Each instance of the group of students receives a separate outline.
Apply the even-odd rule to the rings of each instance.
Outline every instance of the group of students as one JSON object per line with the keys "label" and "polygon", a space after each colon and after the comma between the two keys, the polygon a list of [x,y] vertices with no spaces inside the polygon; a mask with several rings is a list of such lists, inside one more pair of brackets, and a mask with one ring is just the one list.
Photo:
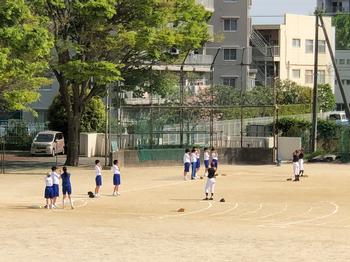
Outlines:
{"label": "group of students", "polygon": [[[61,177],[62,183],[62,189],[63,197],[62,204],[63,210],[65,207],[65,201],[68,196],[68,198],[72,209],[74,209],[73,202],[71,198],[72,190],[70,179],[71,174],[67,172],[67,167],[62,167],[63,173],[60,169],[59,171],[55,166],[51,168],[51,172],[45,177],[45,185],[44,196],[46,200],[45,208],[49,209],[53,209],[57,208],[56,203],[57,199],[59,196],[59,181]],[[112,195],[116,196],[120,195],[119,191],[119,187],[121,183],[121,176],[120,169],[118,164],[118,160],[114,160],[112,169],[113,171],[113,183],[114,187]],[[99,160],[95,160],[95,173],[96,171],[95,183],[96,185],[95,192],[92,197],[99,197],[102,184],[102,168]]]}
{"label": "group of students", "polygon": [[297,182],[295,181],[300,181],[300,177],[303,177],[304,175],[304,149],[298,149],[300,150],[295,150],[293,153],[293,176],[292,181]]}
{"label": "group of students", "polygon": [[59,196],[59,183],[60,177],[62,181],[63,205],[63,209],[65,206],[65,200],[68,195],[69,202],[70,200],[71,209],[74,209],[73,203],[71,197],[72,191],[70,179],[71,174],[67,172],[67,167],[64,166],[62,169],[64,171],[58,170],[55,166],[51,168],[51,172],[45,177],[45,187],[44,196],[46,200],[46,204],[44,208],[51,209],[57,208],[56,203],[57,199]]}
{"label": "group of students", "polygon": [[[203,176],[208,177],[207,182],[205,188],[205,198],[202,200],[213,200],[215,184],[216,182],[215,178],[215,174],[218,168],[218,154],[214,147],[209,151],[209,148],[204,148],[203,156],[205,168],[204,175],[199,177],[197,175],[200,170],[200,148],[196,147],[193,147],[192,150],[186,149],[183,159],[184,167],[184,181],[188,180],[188,174],[191,166],[191,181],[199,178],[203,179]],[[212,194],[209,199],[209,193]]]}

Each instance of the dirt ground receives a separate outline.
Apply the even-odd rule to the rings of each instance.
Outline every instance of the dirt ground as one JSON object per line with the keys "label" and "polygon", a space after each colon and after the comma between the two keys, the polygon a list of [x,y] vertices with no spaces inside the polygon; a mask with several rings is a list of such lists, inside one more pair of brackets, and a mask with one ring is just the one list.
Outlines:
{"label": "dirt ground", "polygon": [[[112,197],[112,173],[104,170],[103,179],[102,197],[97,199],[88,199],[86,193],[94,188],[94,169],[75,168],[71,170],[75,210],[66,209],[46,210],[39,207],[45,204],[43,196],[45,170],[19,172],[0,176],[0,234],[1,240],[0,261],[188,261],[328,261],[350,261],[350,177],[348,165],[326,164],[306,164],[306,173],[309,177],[298,183],[286,181],[293,169],[290,164],[285,164],[280,167],[270,166],[221,166],[218,173],[227,175],[218,177],[214,201],[202,201],[205,180],[182,181],[182,167],[154,168],[122,168],[122,185],[120,197]],[[180,213],[176,211],[180,208],[184,208],[186,212]],[[226,203],[218,202],[224,196]]]}

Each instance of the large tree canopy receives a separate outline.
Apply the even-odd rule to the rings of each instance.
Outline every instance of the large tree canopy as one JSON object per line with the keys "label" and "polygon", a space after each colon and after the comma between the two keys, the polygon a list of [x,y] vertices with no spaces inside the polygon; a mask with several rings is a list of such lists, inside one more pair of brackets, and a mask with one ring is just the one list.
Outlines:
{"label": "large tree canopy", "polygon": [[0,110],[29,110],[28,105],[39,98],[38,89],[42,85],[48,84],[48,80],[43,77],[43,73],[48,70],[48,56],[52,47],[52,40],[46,26],[46,22],[42,17],[34,15],[26,4],[24,0],[2,0],[0,3],[0,106]]}
{"label": "large tree canopy", "polygon": [[172,56],[168,51],[172,48],[178,48],[184,55],[187,50],[199,48],[208,39],[207,22],[209,15],[202,6],[196,4],[194,0],[174,0],[170,1],[160,0],[71,0],[31,0],[31,4],[38,14],[45,16],[50,20],[50,29],[54,37],[54,54],[50,65],[60,85],[60,92],[66,109],[68,121],[68,148],[66,165],[78,165],[78,156],[80,124],[81,115],[86,105],[94,96],[103,94],[106,87],[109,83],[123,79],[124,73],[139,69],[144,69],[147,64],[163,61],[168,62],[177,58]]}
{"label": "large tree canopy", "polygon": [[332,21],[334,26],[336,27],[336,48],[339,49],[350,49],[350,15],[348,14],[344,14],[340,13],[335,16]]}

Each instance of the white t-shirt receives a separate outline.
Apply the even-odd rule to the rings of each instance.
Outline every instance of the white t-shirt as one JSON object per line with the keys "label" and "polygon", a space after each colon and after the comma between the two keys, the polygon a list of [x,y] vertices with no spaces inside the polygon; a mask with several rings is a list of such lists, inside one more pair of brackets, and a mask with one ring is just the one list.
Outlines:
{"label": "white t-shirt", "polygon": [[197,158],[196,153],[192,153],[191,156],[191,161],[192,163],[197,162]]}
{"label": "white t-shirt", "polygon": [[183,162],[186,163],[190,163],[191,161],[191,159],[189,153],[185,153],[183,158]]}
{"label": "white t-shirt", "polygon": [[101,176],[102,174],[102,170],[100,166],[97,165],[95,166],[96,176]]}
{"label": "white t-shirt", "polygon": [[212,155],[212,159],[214,160],[218,160],[218,153],[217,152],[213,152]]}
{"label": "white t-shirt", "polygon": [[60,175],[55,172],[51,172],[50,176],[51,176],[53,183],[54,184],[59,185],[59,181]]}
{"label": "white t-shirt", "polygon": [[197,149],[196,154],[197,159],[200,159],[200,153]]}
{"label": "white t-shirt", "polygon": [[204,160],[207,161],[210,159],[210,155],[209,152],[205,151],[207,152],[204,152]]}
{"label": "white t-shirt", "polygon": [[47,175],[45,178],[45,184],[48,188],[49,187],[53,186],[53,181],[51,176],[48,177]]}
{"label": "white t-shirt", "polygon": [[120,170],[118,165],[113,165],[113,174],[120,174]]}

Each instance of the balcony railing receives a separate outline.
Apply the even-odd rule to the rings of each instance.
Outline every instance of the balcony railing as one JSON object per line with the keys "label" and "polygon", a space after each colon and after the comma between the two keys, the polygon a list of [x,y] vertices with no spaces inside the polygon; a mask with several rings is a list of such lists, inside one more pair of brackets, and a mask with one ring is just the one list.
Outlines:
{"label": "balcony railing", "polygon": [[214,12],[215,8],[214,10],[214,0],[196,0],[196,3],[200,5],[203,5],[207,11],[209,11]]}
{"label": "balcony railing", "polygon": [[[264,57],[267,58],[276,57],[280,57],[280,46],[265,46],[267,47],[253,48],[253,58],[260,58]],[[263,53],[262,51],[263,49]]]}
{"label": "balcony railing", "polygon": [[209,65],[211,64],[213,60],[213,56],[211,55],[191,54],[187,58],[185,62],[185,64],[190,65]]}

